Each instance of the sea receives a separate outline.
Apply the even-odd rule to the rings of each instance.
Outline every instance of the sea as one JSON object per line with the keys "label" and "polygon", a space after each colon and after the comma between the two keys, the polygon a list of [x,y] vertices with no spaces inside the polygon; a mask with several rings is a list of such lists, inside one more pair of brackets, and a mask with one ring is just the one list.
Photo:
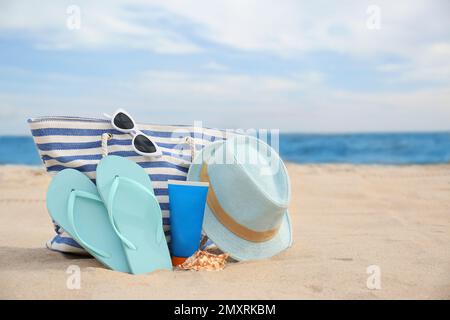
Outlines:
{"label": "sea", "polygon": [[[387,165],[430,164],[450,164],[450,132],[431,132],[429,133],[374,133],[352,134],[309,134],[299,133],[281,134],[279,141],[279,153],[284,161],[305,164],[354,164]],[[0,136],[0,164],[42,165],[41,161],[31,136]]]}

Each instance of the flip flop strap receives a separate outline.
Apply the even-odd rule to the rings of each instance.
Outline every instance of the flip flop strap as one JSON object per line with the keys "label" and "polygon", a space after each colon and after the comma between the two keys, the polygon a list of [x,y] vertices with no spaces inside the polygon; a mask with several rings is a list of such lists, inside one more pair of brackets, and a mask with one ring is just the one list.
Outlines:
{"label": "flip flop strap", "polygon": [[96,201],[101,202],[103,201],[100,198],[94,194],[87,192],[79,190],[72,190],[69,197],[68,204],[68,209],[67,209],[69,221],[76,239],[82,245],[97,255],[106,258],[110,258],[111,256],[110,254],[87,243],[81,238],[76,228],[74,221],[74,211],[75,201],[77,197]]}
{"label": "flip flop strap", "polygon": [[[148,189],[141,184],[131,179],[124,177],[116,176],[112,184],[108,198],[108,211],[110,219],[112,225],[114,230],[118,236],[124,243],[127,247],[135,251],[137,248],[134,244],[119,232],[115,224],[113,214],[113,206],[115,197],[118,189],[121,182],[125,182],[137,188],[138,190],[143,192],[151,198],[152,200],[157,202],[155,195]],[[159,244],[164,236],[164,233],[162,229],[162,225],[158,227],[156,237],[157,243]]]}

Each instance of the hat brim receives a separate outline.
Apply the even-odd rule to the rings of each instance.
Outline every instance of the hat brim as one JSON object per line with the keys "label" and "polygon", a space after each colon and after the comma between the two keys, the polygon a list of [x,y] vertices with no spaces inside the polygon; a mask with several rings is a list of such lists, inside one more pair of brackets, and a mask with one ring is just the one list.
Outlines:
{"label": "hat brim", "polygon": [[[219,222],[209,207],[206,204],[204,215],[203,230],[210,239],[223,251],[229,253],[231,257],[239,261],[248,260],[257,260],[271,257],[286,249],[292,245],[292,229],[290,217],[288,211],[285,212],[283,219],[277,234],[270,240],[263,242],[252,242],[241,238],[229,230]],[[223,141],[218,141],[206,146],[195,158],[189,170],[187,177],[187,181],[199,181],[202,163],[198,160],[204,152],[208,151],[208,155],[216,148],[222,145]]]}

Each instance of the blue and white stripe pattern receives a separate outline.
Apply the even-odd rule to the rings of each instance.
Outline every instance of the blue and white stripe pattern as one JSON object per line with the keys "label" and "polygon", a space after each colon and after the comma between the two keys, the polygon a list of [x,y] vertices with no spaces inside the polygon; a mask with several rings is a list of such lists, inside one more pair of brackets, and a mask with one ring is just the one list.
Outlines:
{"label": "blue and white stripe pattern", "polygon": [[[131,135],[114,130],[109,120],[72,117],[46,117],[32,119],[28,121],[35,142],[42,160],[49,173],[56,173],[67,168],[73,168],[84,173],[95,182],[95,169],[102,156],[101,137],[103,133],[112,133],[112,139],[108,141],[108,154],[126,157],[142,166],[151,178],[155,194],[159,202],[162,211],[164,228],[168,242],[170,242],[170,218],[167,180],[185,180],[192,160],[190,146],[186,141],[186,137],[191,137],[196,146],[196,150],[200,150],[206,145],[214,141],[226,139],[227,132],[222,130],[171,125],[167,126],[138,124],[139,129],[152,138],[162,150],[163,156],[157,159],[141,156],[135,152],[131,144]],[[83,249],[66,233],[59,226],[55,225],[56,236],[46,244],[49,249],[63,252],[78,253],[84,253]]]}

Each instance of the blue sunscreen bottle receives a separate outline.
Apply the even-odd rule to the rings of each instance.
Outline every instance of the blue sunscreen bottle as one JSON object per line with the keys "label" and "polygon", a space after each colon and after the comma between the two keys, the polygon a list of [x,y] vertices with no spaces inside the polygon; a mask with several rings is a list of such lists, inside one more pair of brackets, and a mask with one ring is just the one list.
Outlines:
{"label": "blue sunscreen bottle", "polygon": [[207,195],[209,184],[205,182],[168,180],[168,185],[171,231],[171,242],[172,264],[175,266],[183,263],[189,257],[195,253],[199,248],[201,237],[201,233],[205,208]]}

